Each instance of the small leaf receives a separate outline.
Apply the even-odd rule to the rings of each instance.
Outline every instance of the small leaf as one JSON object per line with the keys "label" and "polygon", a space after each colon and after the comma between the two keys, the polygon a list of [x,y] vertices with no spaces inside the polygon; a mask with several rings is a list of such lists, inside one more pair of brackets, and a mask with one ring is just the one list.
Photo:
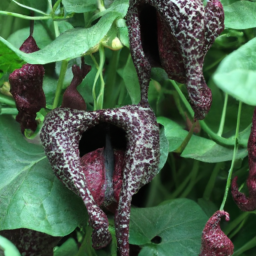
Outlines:
{"label": "small leaf", "polygon": [[169,142],[166,137],[165,134],[165,130],[163,126],[160,130],[160,158],[158,168],[159,171],[163,168],[167,160],[169,151]]}
{"label": "small leaf", "polygon": [[2,77],[4,73],[10,73],[17,69],[21,68],[23,64],[25,64],[21,58],[13,51],[7,47],[4,43],[0,42],[0,78]]}
{"label": "small leaf", "polygon": [[76,242],[73,238],[69,238],[66,242],[61,245],[55,252],[54,250],[54,256],[72,256],[76,255],[77,251],[78,253],[78,248]]}
{"label": "small leaf", "polygon": [[[71,59],[79,57],[92,49],[97,46],[110,29],[113,22],[119,15],[118,13],[114,12],[110,12],[102,17],[95,25],[89,28],[78,28],[69,30],[62,34],[58,37],[51,43],[44,48],[36,52],[28,54],[22,52],[7,41],[4,38],[0,37],[1,45],[5,44],[7,47],[4,48],[5,51],[10,49],[13,51],[21,58],[25,61],[31,64],[44,64],[59,61],[66,59]],[[1,62],[1,55],[0,60]]]}
{"label": "small leaf", "polygon": [[224,6],[225,18],[224,23],[226,28],[240,29],[244,29],[256,27],[256,21],[255,17],[256,9],[256,2],[246,1],[238,1],[228,6]]}
{"label": "small leaf", "polygon": [[64,236],[72,232],[75,228],[86,220],[87,214],[86,209],[80,198],[70,191],[66,189],[56,177],[53,172],[41,146],[36,145],[26,142],[19,130],[19,126],[11,117],[1,116],[0,119],[0,183],[0,230],[8,229],[27,228],[46,233],[53,236]]}
{"label": "small leaf", "polygon": [[201,208],[193,201],[186,199],[177,199],[159,206],[150,208],[132,208],[130,224],[130,236],[129,241],[131,244],[140,245],[142,249],[139,255],[144,256],[148,255],[169,256],[175,256],[179,255],[186,256],[196,256],[199,254],[201,242],[201,233],[208,218]]}
{"label": "small leaf", "polygon": [[228,55],[221,63],[214,75],[214,80],[217,86],[230,95],[239,100],[247,104],[255,106],[256,104],[255,97],[256,99],[256,89],[255,85],[256,77],[256,50],[255,52],[256,44],[256,37],[242,46],[237,50]]}
{"label": "small leaf", "polygon": [[71,13],[73,12],[78,13],[82,13],[94,11],[97,9],[97,5],[95,0],[63,0],[62,2],[66,10],[66,11]]}

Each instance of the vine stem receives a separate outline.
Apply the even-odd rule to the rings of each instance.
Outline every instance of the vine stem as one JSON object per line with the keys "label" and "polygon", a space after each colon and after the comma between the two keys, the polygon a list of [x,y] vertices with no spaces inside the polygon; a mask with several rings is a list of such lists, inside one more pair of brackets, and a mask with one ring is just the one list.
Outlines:
{"label": "vine stem", "polygon": [[223,109],[221,119],[221,120],[218,132],[217,133],[218,136],[222,136],[222,135],[224,128],[225,120],[226,116],[226,112],[228,100],[228,95],[226,92],[225,95]]}
{"label": "vine stem", "polygon": [[[234,138],[224,138],[220,136],[211,130],[205,122],[206,121],[200,120],[199,122],[201,127],[208,135],[211,138],[220,144],[228,146],[233,146],[234,144]],[[192,108],[184,95],[175,81],[171,80],[170,81],[176,90],[180,97],[183,103],[192,117],[194,116],[194,112]],[[247,147],[247,141],[241,140],[243,141],[239,141],[239,145],[240,145],[243,147]]]}
{"label": "vine stem", "polygon": [[104,1],[102,0],[97,0],[97,5],[100,12],[104,11],[105,10],[106,10],[104,5]]}
{"label": "vine stem", "polygon": [[224,163],[222,162],[218,163],[217,163],[214,168],[212,172],[209,180],[206,186],[203,196],[204,199],[209,200],[211,196],[211,194],[215,184],[216,178],[220,170],[224,165]]}
{"label": "vine stem", "polygon": [[14,0],[11,1],[18,5],[26,9],[36,12],[40,14],[45,15],[47,16],[48,14],[44,12],[34,8],[24,5]]}
{"label": "vine stem", "polygon": [[256,243],[256,236],[254,237],[248,242],[241,247],[236,251],[235,252],[233,255],[234,256],[238,256],[242,254],[244,252],[254,247],[255,247]]}
{"label": "vine stem", "polygon": [[230,232],[237,227],[238,224],[239,226],[239,222],[240,223],[245,219],[248,217],[251,212],[244,212],[241,214],[235,219],[226,226],[223,230],[223,232],[227,235],[229,235]]}
{"label": "vine stem", "polygon": [[224,195],[222,203],[220,207],[220,210],[223,210],[227,199],[228,193],[230,187],[232,175],[233,170],[236,157],[236,155],[238,148],[238,143],[239,131],[241,115],[242,103],[243,102],[239,101],[239,105],[238,109],[237,120],[236,128],[235,141],[233,155],[230,169],[229,170],[226,186]]}
{"label": "vine stem", "polygon": [[63,59],[61,66],[60,74],[59,77],[57,85],[57,90],[56,88],[55,96],[52,108],[54,109],[58,107],[59,101],[60,96],[64,80],[68,64],[68,61],[64,60]]}
{"label": "vine stem", "polygon": [[0,103],[2,103],[6,104],[10,106],[16,107],[16,104],[13,98],[10,97],[2,94],[0,94]]}
{"label": "vine stem", "polygon": [[0,115],[6,114],[11,115],[17,115],[18,114],[18,110],[15,108],[0,108]]}
{"label": "vine stem", "polygon": [[[96,60],[92,54],[90,55],[95,65],[98,70],[95,76],[92,92],[94,100],[94,110],[98,110],[103,108],[103,104],[104,94],[105,85],[102,71],[105,61],[105,55],[104,48],[101,44],[99,47],[100,63],[99,65]],[[99,77],[100,77],[101,83],[100,91],[98,97],[96,95],[96,85]]]}
{"label": "vine stem", "polygon": [[24,15],[17,13],[10,12],[4,11],[0,11],[0,14],[10,16],[16,17],[29,20],[44,20],[51,19],[53,18],[49,15],[41,16],[30,16]]}

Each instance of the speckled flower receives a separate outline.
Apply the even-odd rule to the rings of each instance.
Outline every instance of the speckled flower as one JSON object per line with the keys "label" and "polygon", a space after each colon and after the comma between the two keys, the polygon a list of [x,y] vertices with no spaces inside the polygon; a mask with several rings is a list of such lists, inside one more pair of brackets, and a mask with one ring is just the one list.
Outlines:
{"label": "speckled flower", "polygon": [[151,67],[155,67],[159,66],[164,68],[170,78],[187,85],[190,102],[195,112],[195,119],[203,119],[210,109],[212,96],[210,91],[205,82],[203,74],[203,62],[206,54],[217,36],[221,33],[224,28],[224,15],[223,8],[219,0],[208,0],[205,9],[201,0],[130,0],[130,6],[127,15],[127,21],[129,32],[132,57],[138,74],[140,83],[149,83]]}
{"label": "speckled flower", "polygon": [[199,256],[229,256],[233,255],[233,253],[234,247],[231,241],[220,228],[220,222],[222,217],[225,217],[225,221],[229,221],[229,215],[227,212],[218,210],[212,216],[207,222],[204,228],[202,236],[201,252],[200,252]]}
{"label": "speckled flower", "polygon": [[0,231],[0,235],[5,237],[11,241],[17,248],[22,256],[53,256],[53,248],[57,245],[61,238],[62,237],[54,237],[41,232],[36,231],[22,228],[21,229],[9,230]]}
{"label": "speckled flower", "polygon": [[[46,116],[41,134],[41,138],[46,154],[57,177],[71,190],[82,198],[89,214],[89,222],[93,229],[92,237],[93,247],[97,249],[104,247],[111,242],[111,236],[108,230],[108,218],[100,206],[115,211],[115,226],[118,246],[121,256],[129,256],[129,230],[130,210],[132,197],[142,186],[151,181],[153,177],[157,174],[160,154],[159,137],[159,128],[155,116],[148,103],[143,100],[140,104],[126,106],[115,109],[109,109],[87,112],[71,108],[59,108],[52,111]],[[142,99],[147,98],[147,90],[142,88]]]}
{"label": "speckled flower", "polygon": [[248,149],[249,171],[249,175],[247,181],[247,185],[249,193],[249,197],[248,197],[243,193],[239,192],[237,184],[237,181],[238,177],[235,177],[232,182],[231,188],[231,192],[234,200],[238,206],[242,211],[254,211],[256,208],[256,108],[255,108],[253,116],[251,132],[248,143]]}
{"label": "speckled flower", "polygon": [[[37,126],[36,118],[36,114],[41,108],[45,108],[46,104],[46,99],[42,87],[43,83],[44,69],[42,65],[25,64],[21,68],[16,70],[10,74],[9,79],[11,87],[10,91],[12,94],[16,103],[16,106],[19,112],[15,120],[20,123],[21,127],[21,131],[24,132],[24,129],[30,129],[35,131]],[[20,50],[26,53],[30,53],[40,50],[31,34],[24,42],[20,48]]]}

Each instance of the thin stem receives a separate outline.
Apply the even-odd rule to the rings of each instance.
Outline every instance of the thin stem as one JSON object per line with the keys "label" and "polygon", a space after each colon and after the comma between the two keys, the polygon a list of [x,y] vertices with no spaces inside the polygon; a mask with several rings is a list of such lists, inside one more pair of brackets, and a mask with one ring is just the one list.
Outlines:
{"label": "thin stem", "polygon": [[[234,144],[234,139],[233,137],[229,138],[225,138],[221,137],[215,133],[209,128],[205,122],[201,120],[202,121],[199,121],[201,127],[208,135],[211,138],[220,144],[228,146],[233,146]],[[181,98],[182,101],[185,106],[192,117],[194,116],[194,112],[192,108],[182,92],[176,82],[172,80],[170,80],[170,81],[174,87]],[[237,142],[243,147],[247,147],[247,141],[242,140]]]}
{"label": "thin stem", "polygon": [[102,0],[97,0],[97,5],[100,12],[104,11],[105,10],[106,10],[104,5],[104,1]]}
{"label": "thin stem", "polygon": [[237,150],[238,150],[238,141],[239,133],[240,121],[241,115],[242,103],[240,100],[239,104],[237,117],[236,132],[235,137],[235,141],[233,155],[230,169],[228,175],[225,191],[222,203],[220,209],[221,210],[223,210],[226,202],[230,186],[231,182],[232,174],[235,162]]}
{"label": "thin stem", "polygon": [[10,106],[16,107],[16,104],[13,98],[10,97],[2,94],[0,94],[0,103],[6,104]]}
{"label": "thin stem", "polygon": [[[100,45],[99,50],[100,60],[100,64],[97,63],[94,57],[91,56],[96,66],[97,69],[98,67],[98,70],[95,76],[92,92],[94,100],[94,110],[98,110],[103,108],[104,91],[105,85],[102,72],[105,61],[105,56],[104,47]],[[101,84],[100,91],[98,97],[96,97],[96,85],[99,77],[100,75]]]}
{"label": "thin stem", "polygon": [[18,110],[15,108],[0,108],[0,115],[5,115],[3,114],[12,115],[17,115],[18,114]]}
{"label": "thin stem", "polygon": [[220,170],[224,165],[224,163],[222,162],[218,163],[217,163],[214,168],[211,175],[209,180],[206,186],[203,196],[204,199],[209,200],[211,196],[213,188],[214,188],[215,184],[216,178]]}
{"label": "thin stem", "polygon": [[29,20],[44,20],[51,19],[53,18],[49,15],[41,16],[30,16],[24,15],[17,13],[10,12],[4,11],[0,11],[0,14],[10,16],[16,17]]}
{"label": "thin stem", "polygon": [[53,104],[53,109],[55,109],[59,104],[59,100],[63,84],[67,68],[68,64],[68,61],[64,60],[63,59],[61,66],[60,74],[59,77],[57,85],[57,90],[56,88],[55,96]]}
{"label": "thin stem", "polygon": [[238,256],[242,254],[244,252],[256,246],[256,236],[254,237],[248,242],[241,247],[236,251],[235,252],[233,255],[234,256]]}
{"label": "thin stem", "polygon": [[239,222],[240,223],[246,218],[249,216],[250,212],[244,212],[241,214],[234,220],[227,225],[226,228],[223,229],[223,232],[227,235],[229,235],[230,232],[237,227],[238,224],[239,226]]}
{"label": "thin stem", "polygon": [[60,34],[59,27],[58,26],[58,22],[57,21],[53,21],[53,23],[55,35],[56,39]]}
{"label": "thin stem", "polygon": [[145,207],[150,207],[154,206],[155,199],[158,194],[157,191],[158,191],[158,187],[159,183],[161,183],[160,179],[160,175],[158,175],[160,174],[156,175],[154,179],[151,181],[148,195],[147,196],[147,200],[145,204]]}
{"label": "thin stem", "polygon": [[14,0],[11,1],[18,5],[29,10],[36,12],[43,15],[48,15],[48,14],[44,12],[34,8],[24,5]]}
{"label": "thin stem", "polygon": [[52,15],[54,16],[56,10],[62,0],[58,0],[54,5],[52,9]]}
{"label": "thin stem", "polygon": [[184,150],[191,138],[193,134],[194,129],[196,124],[196,122],[193,122],[193,123],[192,127],[191,127],[189,132],[181,144],[174,152],[177,153],[181,154]]}
{"label": "thin stem", "polygon": [[229,94],[225,93],[225,97],[224,102],[222,113],[221,120],[218,132],[217,133],[218,136],[222,136],[223,131],[225,122],[226,114],[227,105],[228,101],[228,95]]}
{"label": "thin stem", "polygon": [[183,192],[179,197],[183,198],[187,197],[187,196],[191,191],[198,180],[197,181],[197,176],[199,168],[199,161],[195,160],[194,159],[194,163],[193,168],[191,172],[192,173],[190,182],[189,183],[189,184]]}

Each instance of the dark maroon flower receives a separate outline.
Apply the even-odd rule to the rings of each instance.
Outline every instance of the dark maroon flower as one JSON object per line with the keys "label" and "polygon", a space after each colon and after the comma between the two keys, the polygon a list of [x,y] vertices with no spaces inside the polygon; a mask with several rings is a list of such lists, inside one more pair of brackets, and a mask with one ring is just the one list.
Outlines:
{"label": "dark maroon flower", "polygon": [[109,244],[111,240],[111,236],[108,230],[108,217],[100,207],[105,208],[115,213],[115,223],[118,246],[121,256],[129,256],[129,230],[130,210],[132,197],[142,186],[151,181],[153,177],[157,174],[160,154],[159,137],[159,128],[154,114],[147,101],[147,91],[148,83],[141,85],[141,96],[143,100],[137,105],[130,105],[115,109],[108,109],[91,112],[75,109],[71,105],[67,108],[59,108],[52,111],[46,116],[41,133],[41,138],[46,154],[57,177],[71,190],[77,194],[83,199],[89,215],[89,224],[93,227],[92,242],[94,249],[99,249]]}
{"label": "dark maroon flower", "polygon": [[19,251],[21,255],[28,256],[53,256],[53,248],[57,245],[61,238],[62,237],[54,237],[37,231],[21,228],[22,229],[8,230],[0,231],[0,235],[5,237],[11,241],[17,248]]}
{"label": "dark maroon flower", "polygon": [[209,0],[205,9],[201,0],[130,0],[130,6],[127,15],[127,21],[129,30],[131,53],[139,78],[141,84],[147,84],[150,77],[150,68],[159,66],[164,68],[170,78],[182,83],[186,83],[191,104],[195,112],[195,119],[203,119],[210,109],[212,96],[210,91],[205,82],[203,74],[203,63],[205,55],[216,38],[224,28],[224,14],[222,6],[219,0]]}
{"label": "dark maroon flower", "polygon": [[82,110],[86,110],[86,104],[83,98],[77,90],[77,86],[80,85],[85,76],[90,72],[88,71],[92,68],[84,63],[84,59],[82,56],[81,61],[81,68],[78,67],[80,66],[74,65],[72,66],[73,78],[70,85],[69,86],[66,90],[63,96],[63,100],[61,108],[62,107],[69,107],[75,109]]}
{"label": "dark maroon flower", "polygon": [[[24,129],[30,129],[35,131],[37,126],[36,118],[36,114],[41,108],[45,108],[46,104],[46,99],[42,87],[43,83],[44,69],[42,65],[25,64],[21,68],[16,70],[10,74],[9,79],[11,87],[10,91],[12,94],[16,103],[16,106],[19,112],[16,119],[21,125],[21,131],[24,132]],[[20,50],[26,53],[31,53],[39,50],[35,41],[31,34],[24,42],[20,48]]]}
{"label": "dark maroon flower", "polygon": [[235,177],[232,182],[231,188],[231,192],[234,200],[238,206],[242,211],[254,211],[256,208],[256,108],[255,108],[253,116],[251,132],[248,142],[248,149],[249,171],[249,175],[247,181],[247,185],[249,193],[249,197],[247,198],[245,194],[238,191],[237,181],[238,177]]}
{"label": "dark maroon flower", "polygon": [[220,228],[220,222],[222,217],[225,217],[225,221],[229,221],[229,215],[227,212],[218,210],[214,213],[212,217],[208,220],[204,228],[202,236],[202,240],[201,251],[199,255],[200,256],[229,256],[233,255],[234,246],[233,245],[231,241]]}

